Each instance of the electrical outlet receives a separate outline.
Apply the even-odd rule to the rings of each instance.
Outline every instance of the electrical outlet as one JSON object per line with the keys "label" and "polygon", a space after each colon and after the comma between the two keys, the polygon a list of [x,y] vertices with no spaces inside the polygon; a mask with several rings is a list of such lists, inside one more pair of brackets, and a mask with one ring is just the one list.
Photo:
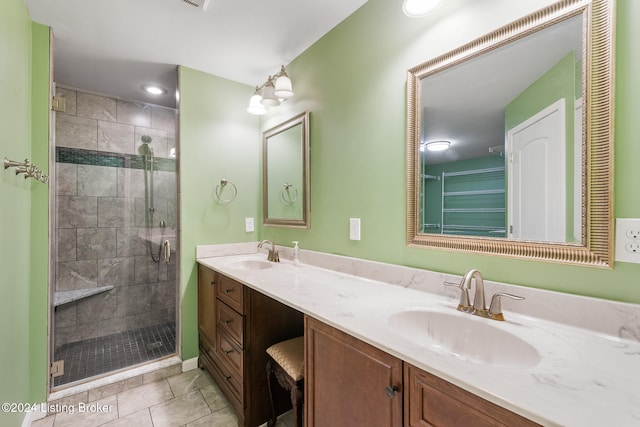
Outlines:
{"label": "electrical outlet", "polygon": [[632,226],[631,228],[626,228],[625,230],[625,234],[627,238],[632,239],[636,239],[640,240],[640,228],[637,228]]}
{"label": "electrical outlet", "polygon": [[360,223],[360,218],[350,218],[350,240],[354,240],[359,241],[361,236]]}
{"label": "electrical outlet", "polygon": [[640,219],[634,218],[617,218],[616,221],[615,257],[616,261],[635,263],[640,263]]}
{"label": "electrical outlet", "polygon": [[631,242],[633,243],[627,243],[625,246],[625,248],[626,252],[631,253],[640,253],[640,242],[636,243],[635,243]]}

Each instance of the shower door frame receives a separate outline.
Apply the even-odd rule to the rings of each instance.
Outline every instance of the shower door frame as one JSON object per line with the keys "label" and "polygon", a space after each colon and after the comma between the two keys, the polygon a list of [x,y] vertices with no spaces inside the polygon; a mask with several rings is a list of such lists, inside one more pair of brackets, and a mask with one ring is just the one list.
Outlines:
{"label": "shower door frame", "polygon": [[[175,109],[175,148],[176,152],[175,163],[176,206],[175,219],[176,223],[175,248],[175,304],[175,345],[174,352],[168,355],[100,374],[90,376],[74,382],[55,386],[51,373],[54,361],[55,341],[55,315],[54,298],[56,283],[57,242],[57,183],[56,138],[56,112],[52,102],[49,109],[49,128],[48,151],[49,174],[48,215],[48,248],[49,252],[48,263],[48,279],[47,283],[48,293],[47,316],[47,342],[46,397],[48,401],[50,394],[66,389],[72,389],[80,385],[96,380],[119,374],[131,369],[155,363],[161,360],[177,356],[181,360],[182,341],[181,318],[181,264],[180,260],[182,247],[181,242],[181,216],[180,169],[179,154],[180,150],[179,125],[180,108],[178,100]],[[53,38],[51,38],[50,55],[50,89],[49,98],[51,101],[56,93],[57,85],[54,80],[53,71]],[[113,382],[118,382],[121,378],[117,377]]]}

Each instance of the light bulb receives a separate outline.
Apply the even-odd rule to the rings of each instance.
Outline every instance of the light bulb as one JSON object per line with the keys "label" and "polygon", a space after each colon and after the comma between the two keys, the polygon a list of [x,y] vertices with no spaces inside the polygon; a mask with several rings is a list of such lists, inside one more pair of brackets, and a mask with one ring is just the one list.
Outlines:
{"label": "light bulb", "polygon": [[276,80],[275,84],[274,95],[278,97],[278,98],[282,98],[286,99],[292,97],[294,94],[292,88],[292,83],[290,79],[287,75],[282,75]]}
{"label": "light bulb", "polygon": [[258,93],[256,92],[250,99],[249,107],[247,108],[247,112],[251,114],[258,115],[262,115],[266,113],[266,111],[265,106],[261,104],[262,96]]}

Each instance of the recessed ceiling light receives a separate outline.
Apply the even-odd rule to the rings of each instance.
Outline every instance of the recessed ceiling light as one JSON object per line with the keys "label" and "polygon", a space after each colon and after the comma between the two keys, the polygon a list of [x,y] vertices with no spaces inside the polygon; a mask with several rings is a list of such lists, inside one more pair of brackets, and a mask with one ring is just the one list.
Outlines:
{"label": "recessed ceiling light", "polygon": [[154,95],[163,95],[167,93],[167,90],[159,86],[150,84],[146,84],[140,87],[145,92]]}
{"label": "recessed ceiling light", "polygon": [[434,11],[440,4],[443,0],[404,0],[403,5],[403,10],[406,15],[410,17],[418,17],[423,16]]}

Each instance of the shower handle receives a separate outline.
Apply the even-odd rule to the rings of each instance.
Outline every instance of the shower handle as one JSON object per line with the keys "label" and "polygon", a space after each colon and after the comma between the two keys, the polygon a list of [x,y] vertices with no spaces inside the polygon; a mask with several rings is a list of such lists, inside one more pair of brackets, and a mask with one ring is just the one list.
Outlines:
{"label": "shower handle", "polygon": [[171,256],[170,247],[170,243],[168,239],[163,241],[163,254],[164,262],[167,264],[169,264]]}

